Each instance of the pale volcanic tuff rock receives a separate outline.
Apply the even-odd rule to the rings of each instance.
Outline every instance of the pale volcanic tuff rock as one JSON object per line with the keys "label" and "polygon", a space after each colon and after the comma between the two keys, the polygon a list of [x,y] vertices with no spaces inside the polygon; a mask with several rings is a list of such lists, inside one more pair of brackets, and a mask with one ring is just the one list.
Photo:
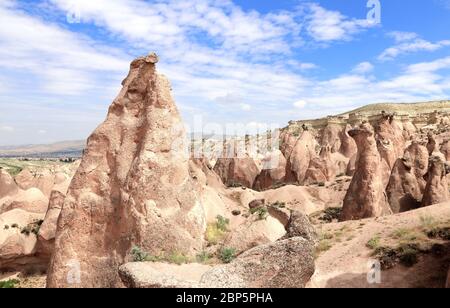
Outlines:
{"label": "pale volcanic tuff rock", "polygon": [[422,206],[428,206],[445,202],[449,200],[449,195],[447,175],[449,173],[449,169],[445,162],[438,156],[431,156],[430,161],[429,170],[427,176],[427,183],[423,197]]}
{"label": "pale volcanic tuff rock", "polygon": [[341,142],[340,153],[346,157],[350,159],[355,155],[357,154],[357,146],[354,140],[348,133],[351,129],[351,125],[347,125],[340,133],[339,135]]}
{"label": "pale volcanic tuff rock", "polygon": [[57,221],[61,212],[64,202],[65,198],[64,194],[60,192],[55,190],[51,194],[49,202],[48,209],[42,224],[39,229],[38,238],[40,244],[40,248],[41,252],[50,256],[54,249],[54,244],[56,233],[57,225]]}
{"label": "pale volcanic tuff rock", "polygon": [[382,172],[380,168],[381,158],[377,148],[373,129],[370,124],[364,123],[359,128],[351,130],[349,133],[355,140],[358,147],[358,160],[356,164],[356,170],[345,198],[341,218],[342,221],[349,220],[355,220],[392,214],[387,200],[383,183]]}
{"label": "pale volcanic tuff rock", "polygon": [[331,153],[331,149],[328,145],[322,148],[319,157],[313,157],[310,161],[310,163],[305,175],[304,185],[308,185],[312,184],[323,183],[333,180],[336,176],[337,172],[337,164],[334,160]]}
{"label": "pale volcanic tuff rock", "polygon": [[341,134],[343,129],[341,125],[335,124],[329,124],[322,130],[321,134],[321,138],[320,142],[321,146],[330,148],[330,152],[333,153],[340,151],[342,145]]}
{"label": "pale volcanic tuff rock", "polygon": [[[390,174],[390,172],[394,166],[398,158],[401,158],[404,152],[405,146],[405,141],[403,135],[403,128],[400,122],[396,121],[392,115],[384,115],[375,127],[375,139],[377,140],[377,144],[378,150],[382,159],[387,165],[387,169],[386,173]],[[386,183],[389,177],[387,176]]]}
{"label": "pale volcanic tuff rock", "polygon": [[403,158],[398,160],[395,165],[391,174],[389,183],[386,190],[388,197],[389,203],[393,212],[396,213],[412,210],[420,207],[421,204],[426,183],[423,176],[427,173],[428,167],[428,160],[429,158],[427,149],[423,146],[416,142],[413,142],[406,150]]}
{"label": "pale volcanic tuff rock", "polygon": [[247,187],[248,188],[252,188],[255,180],[259,173],[259,170],[253,158],[246,156],[248,157],[237,158],[239,157],[229,158],[219,158],[216,163],[214,170],[220,177],[225,185],[232,187],[239,186]]}
{"label": "pale volcanic tuff rock", "polygon": [[440,151],[445,157],[446,161],[450,161],[450,140],[446,140],[442,145],[440,149]]}
{"label": "pale volcanic tuff rock", "polygon": [[[197,196],[189,171],[185,129],[171,95],[171,87],[167,79],[156,72],[155,65],[159,58],[154,54],[133,60],[128,77],[123,81],[123,89],[110,107],[107,119],[90,137],[80,166],[70,186],[58,223],[54,252],[47,281],[48,287],[116,287],[122,285],[117,270],[124,262],[132,247],[136,245],[153,255],[168,254],[176,252],[191,256],[201,251],[206,227],[204,210]],[[74,274],[69,264],[79,265],[81,280],[68,280],[68,275]]]}
{"label": "pale volcanic tuff rock", "polygon": [[13,177],[6,171],[2,169],[0,169],[0,199],[4,198],[5,197],[13,195],[17,193],[19,189],[16,184]]}
{"label": "pale volcanic tuff rock", "polygon": [[276,150],[269,153],[268,152],[265,158],[262,160],[263,166],[261,173],[256,177],[253,187],[255,190],[260,191],[272,188],[276,186],[284,183],[286,172],[286,167],[287,161],[283,154],[280,150]]}
{"label": "pale volcanic tuff rock", "polygon": [[309,166],[311,161],[316,155],[315,151],[317,143],[313,134],[307,130],[304,130],[299,137],[295,137],[287,135],[284,138],[283,145],[285,150],[284,154],[287,160],[286,171],[286,183],[293,183],[303,184],[305,178],[306,172]]}

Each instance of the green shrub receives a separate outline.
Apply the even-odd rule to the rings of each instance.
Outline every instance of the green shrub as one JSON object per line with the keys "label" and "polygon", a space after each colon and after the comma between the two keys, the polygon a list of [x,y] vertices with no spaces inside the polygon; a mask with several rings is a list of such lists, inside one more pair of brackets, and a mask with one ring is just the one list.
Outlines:
{"label": "green shrub", "polygon": [[148,253],[145,252],[139,247],[136,246],[132,248],[131,253],[132,258],[133,256],[133,261],[136,262],[143,262],[148,261],[147,258],[149,257]]}
{"label": "green shrub", "polygon": [[196,256],[196,259],[199,264],[200,263],[207,263],[212,257],[213,256],[209,253],[205,251],[204,251],[200,253]]}
{"label": "green shrub", "polygon": [[218,229],[224,232],[227,232],[228,230],[228,226],[230,222],[230,220],[220,215],[219,214],[216,218],[217,220],[216,224]]}
{"label": "green shrub", "polygon": [[236,249],[232,248],[222,248],[219,253],[219,257],[221,261],[225,263],[229,263],[236,258]]}
{"label": "green shrub", "polygon": [[0,282],[0,289],[7,289],[16,288],[16,286],[21,282],[15,279],[11,279],[13,280],[1,281]]}
{"label": "green shrub", "polygon": [[380,243],[380,239],[381,240],[379,236],[377,236],[371,239],[367,242],[366,247],[367,247],[371,249],[375,250],[379,247]]}
{"label": "green shrub", "polygon": [[163,261],[165,261],[169,263],[180,265],[184,264],[191,263],[191,259],[187,256],[183,254],[176,252],[169,254],[168,256],[163,259]]}

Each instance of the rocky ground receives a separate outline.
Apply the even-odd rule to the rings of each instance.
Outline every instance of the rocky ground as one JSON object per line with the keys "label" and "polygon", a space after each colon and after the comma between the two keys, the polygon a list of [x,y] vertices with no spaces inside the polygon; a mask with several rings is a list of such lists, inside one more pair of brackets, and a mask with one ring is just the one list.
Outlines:
{"label": "rocky ground", "polygon": [[[225,140],[195,140],[190,146],[192,153],[186,153],[185,132],[167,79],[156,71],[157,55],[151,55],[134,60],[120,93],[111,106],[107,118],[88,139],[81,161],[59,161],[0,159],[0,268],[2,285],[16,287],[219,287],[444,287],[449,266],[450,199],[448,179],[450,154],[450,101],[411,105],[375,105],[327,119],[293,122],[282,131]],[[374,274],[379,283],[371,284],[367,278],[372,266],[381,270]]]}

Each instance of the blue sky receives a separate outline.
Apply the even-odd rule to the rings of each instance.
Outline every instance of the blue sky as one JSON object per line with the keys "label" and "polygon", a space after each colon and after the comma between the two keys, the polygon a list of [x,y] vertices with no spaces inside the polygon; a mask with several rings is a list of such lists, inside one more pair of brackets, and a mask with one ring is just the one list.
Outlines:
{"label": "blue sky", "polygon": [[381,0],[381,24],[367,21],[367,0],[282,1],[260,0],[206,0],[188,1],[162,0],[154,1],[132,0],[50,0],[28,1],[0,0],[0,145],[43,143],[86,138],[105,117],[108,107],[120,89],[120,82],[127,74],[130,60],[154,50],[160,55],[159,71],[168,76],[172,83],[174,96],[185,121],[193,131],[193,123],[201,118],[203,125],[241,123],[257,129],[263,124],[283,126],[290,120],[313,118],[338,113],[363,105],[380,102],[410,102],[450,98],[450,0]]}

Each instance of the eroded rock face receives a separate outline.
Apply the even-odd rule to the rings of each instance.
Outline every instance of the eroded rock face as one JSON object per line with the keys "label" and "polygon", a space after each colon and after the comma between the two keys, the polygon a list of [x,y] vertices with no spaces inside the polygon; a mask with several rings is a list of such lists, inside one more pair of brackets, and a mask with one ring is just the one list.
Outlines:
{"label": "eroded rock face", "polygon": [[450,161],[450,140],[448,140],[443,143],[440,149],[440,151],[445,157],[446,161]]}
{"label": "eroded rock face", "polygon": [[216,267],[204,274],[200,283],[201,285],[220,288],[303,288],[313,275],[315,270],[314,261],[314,246],[312,242],[300,237],[296,237],[269,244],[256,247],[242,254],[230,264]]}
{"label": "eroded rock face", "polygon": [[306,173],[311,161],[316,155],[315,149],[317,143],[313,135],[308,131],[303,131],[301,135],[297,138],[290,136],[283,142],[283,145],[289,143],[289,146],[286,147],[286,151],[292,148],[293,149],[289,152],[284,153],[287,160],[286,171],[286,182],[302,184],[304,183]]}
{"label": "eroded rock face", "polygon": [[403,128],[400,123],[395,120],[393,116],[385,115],[379,122],[376,126],[376,135],[377,145],[380,155],[382,159],[386,163],[389,168],[389,172],[393,167],[397,160],[402,157],[405,147],[405,141],[403,135]]}
{"label": "eroded rock face", "polygon": [[253,187],[256,191],[261,191],[272,188],[276,186],[284,183],[286,172],[286,166],[287,162],[286,159],[280,150],[276,150],[267,154],[263,161],[263,167],[261,172],[256,178]]}
{"label": "eroded rock face", "polygon": [[286,227],[286,234],[282,239],[287,239],[297,237],[301,237],[310,241],[314,243],[318,241],[318,236],[316,231],[314,227],[309,220],[308,216],[299,211],[292,211],[290,217],[289,221]]}
{"label": "eroded rock face", "polygon": [[424,194],[422,202],[422,206],[427,206],[442,203],[448,201],[449,199],[448,183],[446,175],[448,174],[448,168],[442,158],[438,156],[432,156],[430,160],[429,170],[427,176],[427,183]]}
{"label": "eroded rock face", "polygon": [[230,187],[243,186],[248,188],[252,188],[255,180],[259,172],[258,168],[254,160],[250,157],[244,157],[242,158],[219,158],[216,163],[214,170],[220,177],[225,185]]}
{"label": "eroded rock face", "polygon": [[355,220],[386,215],[392,213],[388,204],[383,183],[382,172],[380,168],[381,158],[376,145],[373,129],[367,122],[358,128],[350,131],[349,133],[355,140],[358,147],[358,160],[356,164],[356,171],[346,195],[344,202],[341,220]]}
{"label": "eroded rock face", "polygon": [[341,148],[342,144],[341,138],[342,128],[340,125],[334,124],[329,124],[322,130],[321,143],[320,141],[321,146],[325,147],[329,147],[331,153],[333,153],[338,152]]}
{"label": "eroded rock face", "polygon": [[2,169],[0,169],[0,199],[1,199],[8,196],[16,194],[18,192],[18,188],[13,178],[9,173]]}
{"label": "eroded rock face", "polygon": [[38,237],[41,246],[40,249],[43,253],[50,256],[53,252],[57,226],[57,221],[61,212],[64,202],[65,198],[64,194],[58,191],[52,191],[49,202],[48,209],[42,224],[39,230]]}
{"label": "eroded rock face", "polygon": [[388,197],[389,203],[393,212],[396,213],[412,210],[420,207],[425,189],[426,182],[424,178],[428,168],[428,152],[425,147],[417,143],[413,143],[406,149],[404,157],[398,160],[394,167],[386,190]]}
{"label": "eroded rock face", "polygon": [[[90,137],[80,166],[70,186],[59,220],[56,234],[55,249],[49,269],[47,287],[115,287],[123,285],[118,276],[118,267],[122,264],[133,246],[138,246],[153,255],[178,252],[187,255],[194,255],[202,249],[203,237],[206,227],[204,211],[197,197],[189,172],[186,134],[177,109],[171,96],[171,88],[167,79],[156,72],[155,65],[157,57],[153,54],[146,57],[139,58],[132,62],[130,73],[123,83],[123,89],[110,107],[107,119]],[[79,268],[80,280],[74,272],[74,268]]]}
{"label": "eroded rock face", "polygon": [[340,135],[341,144],[340,153],[344,155],[346,157],[350,159],[357,154],[357,146],[354,140],[348,133],[351,129],[351,125],[348,125],[340,132],[339,137]]}
{"label": "eroded rock face", "polygon": [[333,160],[330,147],[324,147],[321,151],[320,155],[311,159],[308,169],[305,174],[304,185],[308,185],[320,183],[324,183],[332,180],[336,177],[337,169],[337,163]]}

